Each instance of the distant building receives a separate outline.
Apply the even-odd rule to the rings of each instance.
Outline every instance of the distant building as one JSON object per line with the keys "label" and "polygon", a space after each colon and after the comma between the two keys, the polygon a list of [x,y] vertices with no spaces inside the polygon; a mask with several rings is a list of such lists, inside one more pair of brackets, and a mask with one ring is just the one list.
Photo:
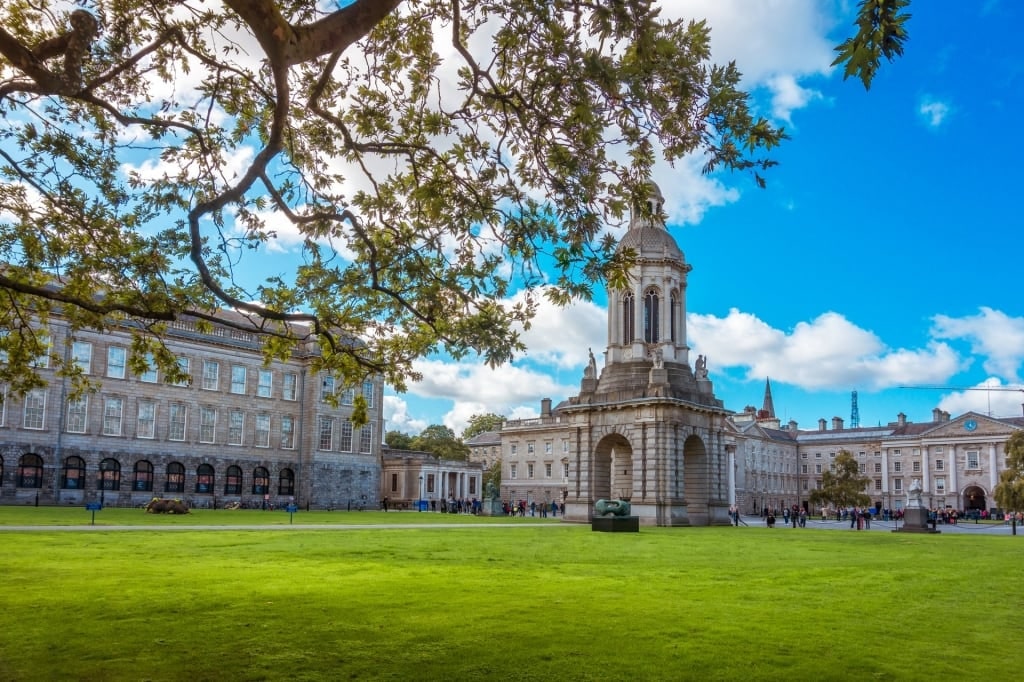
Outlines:
{"label": "distant building", "polygon": [[451,500],[469,502],[475,499],[480,499],[484,469],[481,464],[469,461],[440,459],[431,453],[385,448],[382,453],[382,473],[383,489],[382,498],[387,498],[390,509],[415,509],[417,500],[424,500],[432,511],[441,510],[440,502]]}
{"label": "distant building", "polygon": [[[138,376],[129,371],[130,336],[127,330],[102,333],[81,330],[72,335],[60,318],[52,318],[48,328],[51,351],[77,364],[97,386],[97,391],[71,401],[67,384],[43,357],[38,370],[49,384],[20,398],[4,391],[0,412],[0,504],[76,504],[97,500],[109,505],[137,506],[156,496],[183,498],[198,507],[220,507],[231,502],[253,507],[294,503],[306,507],[339,507],[351,503],[377,505],[380,488],[380,450],[382,438],[382,381],[373,379],[358,386],[338,386],[332,377],[315,373],[309,368],[318,351],[315,343],[301,344],[288,360],[264,365],[261,336],[216,323],[208,334],[186,319],[171,324],[166,343],[193,380],[179,384],[168,383],[155,369]],[[366,396],[371,422],[359,428],[350,422],[356,393]],[[220,319],[231,320],[238,314],[222,311]]]}

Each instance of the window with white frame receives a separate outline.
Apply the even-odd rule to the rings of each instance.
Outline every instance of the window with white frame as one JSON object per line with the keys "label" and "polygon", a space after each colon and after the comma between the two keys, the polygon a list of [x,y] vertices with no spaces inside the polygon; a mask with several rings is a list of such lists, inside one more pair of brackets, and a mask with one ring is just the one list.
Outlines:
{"label": "window with white frame", "polygon": [[890,453],[894,456],[901,456],[901,449],[896,448],[898,449],[892,449]]}
{"label": "window with white frame", "polygon": [[285,415],[281,417],[281,449],[294,449],[294,426],[293,417],[289,415]]}
{"label": "window with white frame", "polygon": [[367,408],[372,408],[374,404],[374,384],[370,381],[364,381],[362,388],[362,392],[367,404]]}
{"label": "window with white frame", "polygon": [[187,410],[187,406],[182,403],[172,403],[169,405],[168,422],[168,440],[175,441],[184,441],[186,432]]}
{"label": "window with white frame", "polygon": [[327,375],[323,375],[321,381],[321,389],[320,398],[321,402],[329,402],[332,398],[335,392],[335,381],[334,377]]}
{"label": "window with white frame", "polygon": [[967,465],[966,469],[980,469],[979,456],[979,451],[966,451]]}
{"label": "window with white frame", "polygon": [[545,478],[551,479],[552,475],[552,463],[548,462],[546,463],[545,464]]}
{"label": "window with white frame", "polygon": [[545,444],[545,448],[544,453],[550,456],[553,452],[553,443],[550,441],[546,441]]}
{"label": "window with white frame", "polygon": [[531,455],[535,453],[535,445],[533,441],[531,441],[527,443],[527,455]]}
{"label": "window with white frame", "polygon": [[214,443],[215,439],[217,416],[217,410],[212,407],[205,406],[200,408],[200,431],[199,440],[203,443]]}
{"label": "window with white frame", "polygon": [[229,415],[228,444],[235,445],[243,445],[244,421],[244,412],[237,410],[232,410]]}
{"label": "window with white frame", "polygon": [[268,369],[260,369],[258,372],[257,393],[257,397],[270,398],[272,395],[272,371]]}
{"label": "window with white frame", "polygon": [[894,478],[893,480],[894,492],[898,492],[902,491],[902,478]]}
{"label": "window with white frame", "polygon": [[204,360],[203,367],[202,388],[205,390],[219,390],[219,374],[220,362],[212,360]]}
{"label": "window with white frame", "polygon": [[902,462],[896,460],[893,464],[893,471],[896,473],[900,473],[902,470]]}
{"label": "window with white frame", "polygon": [[817,474],[821,474],[822,472],[822,464],[818,463],[816,464],[815,465],[815,473]]}
{"label": "window with white frame", "polygon": [[874,488],[877,492],[882,490],[882,483],[881,479],[875,479],[874,482]]}
{"label": "window with white frame", "polygon": [[246,392],[246,373],[247,375],[246,367],[241,365],[231,365],[231,372],[230,393],[244,395]]}
{"label": "window with white frame", "polygon": [[527,478],[532,480],[534,477],[534,471],[535,467],[534,463],[527,463]]}
{"label": "window with white frame", "polygon": [[920,472],[921,470],[921,462],[919,461],[914,461],[912,464],[912,471],[916,473]]}
{"label": "window with white frame", "polygon": [[294,401],[297,399],[297,375],[294,373],[284,373],[282,381],[282,396],[283,400]]}
{"label": "window with white frame", "polygon": [[339,448],[340,452],[352,452],[353,440],[353,426],[350,420],[342,420],[341,425]]}
{"label": "window with white frame", "polygon": [[567,439],[562,439],[562,453],[565,454],[569,452],[569,440]]}
{"label": "window with white frame", "polygon": [[265,413],[256,415],[255,420],[255,431],[254,435],[255,439],[254,443],[255,447],[266,448],[270,446],[270,415]]}
{"label": "window with white frame", "polygon": [[126,375],[127,350],[123,347],[119,346],[109,346],[107,350],[107,357],[106,376],[110,378],[124,379]]}
{"label": "window with white frame", "polygon": [[67,408],[66,432],[70,433],[85,433],[87,426],[88,400],[88,396],[83,396],[77,399],[68,401]]}
{"label": "window with white frame", "polygon": [[151,354],[146,353],[145,360],[147,369],[142,372],[139,376],[139,381],[147,383],[156,383],[158,380],[158,371],[155,364],[155,359]]}
{"label": "window with white frame", "polygon": [[24,402],[23,427],[29,429],[40,430],[44,428],[45,418],[46,392],[42,389],[34,389],[25,395]]}
{"label": "window with white frame", "polygon": [[801,473],[804,474],[808,474],[809,472],[809,465],[807,464],[802,464],[801,467]]}
{"label": "window with white frame", "polygon": [[103,423],[102,430],[103,435],[117,436],[121,435],[123,411],[123,399],[118,397],[106,397],[104,400]]}
{"label": "window with white frame", "polygon": [[569,464],[566,460],[566,462],[563,462],[563,477],[567,479],[569,478]]}
{"label": "window with white frame", "polygon": [[360,444],[359,451],[362,453],[370,453],[372,450],[372,438],[373,428],[372,423],[363,425],[360,429]]}
{"label": "window with white frame", "polygon": [[92,374],[92,344],[86,341],[75,341],[71,346],[71,357],[72,363],[82,371],[82,374]]}
{"label": "window with white frame", "polygon": [[189,376],[190,372],[190,362],[189,358],[183,357],[179,357],[177,360],[177,364],[180,372],[182,372],[185,376],[179,381],[172,382],[172,385],[182,387],[188,386],[190,382]]}
{"label": "window with white frame", "polygon": [[938,471],[944,470],[944,460],[940,459],[936,459],[935,462],[935,469]]}
{"label": "window with white frame", "polygon": [[137,438],[150,439],[155,438],[156,404],[150,400],[140,400],[137,405],[137,411],[136,434]]}
{"label": "window with white frame", "polygon": [[513,443],[509,445],[510,449],[510,456],[516,456],[517,454],[517,444]]}
{"label": "window with white frame", "polygon": [[333,449],[334,421],[331,417],[321,416],[318,419],[318,449],[324,451],[329,451]]}
{"label": "window with white frame", "polygon": [[50,358],[51,340],[49,334],[37,334],[37,341],[39,352],[32,363],[33,368],[49,368],[50,364]]}
{"label": "window with white frame", "polygon": [[515,479],[517,479],[517,464],[515,463],[511,463],[510,466],[510,478],[514,480]]}
{"label": "window with white frame", "polygon": [[874,465],[874,473],[881,473],[882,469],[882,465],[881,462],[875,462]]}
{"label": "window with white frame", "polygon": [[350,406],[354,404],[355,391],[353,387],[346,386],[340,391],[339,402],[341,406]]}
{"label": "window with white frame", "polygon": [[859,466],[859,473],[861,474],[865,474],[866,472],[866,463],[860,463]]}
{"label": "window with white frame", "polygon": [[815,454],[815,459],[821,459],[822,457],[822,453],[818,452],[816,453]]}
{"label": "window with white frame", "polygon": [[938,477],[935,479],[936,493],[941,494],[945,494],[946,488],[946,482],[944,477]]}

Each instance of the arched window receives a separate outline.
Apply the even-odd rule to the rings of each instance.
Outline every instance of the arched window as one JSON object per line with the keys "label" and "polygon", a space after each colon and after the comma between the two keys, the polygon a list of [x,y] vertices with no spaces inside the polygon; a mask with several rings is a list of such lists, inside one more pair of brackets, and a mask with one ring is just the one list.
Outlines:
{"label": "arched window", "polygon": [[240,495],[242,487],[242,470],[236,464],[228,467],[226,472],[224,494],[229,495]]}
{"label": "arched window", "polygon": [[137,491],[153,491],[153,464],[145,460],[140,460],[134,465],[133,484],[133,489]]}
{"label": "arched window", "polygon": [[106,458],[100,462],[99,481],[99,489],[105,491],[118,491],[120,487],[121,469],[120,464],[116,459],[110,458]]}
{"label": "arched window", "polygon": [[167,479],[165,485],[165,492],[184,492],[185,476],[185,470],[184,465],[178,462],[173,462],[167,465]]}
{"label": "arched window", "polygon": [[202,494],[212,494],[215,489],[215,473],[212,465],[206,463],[198,465],[196,473],[196,479],[195,492]]}
{"label": "arched window", "polygon": [[19,458],[17,473],[17,487],[22,488],[41,488],[43,475],[43,460],[39,455],[33,454],[26,454]]}
{"label": "arched window", "polygon": [[72,490],[83,489],[85,484],[85,462],[81,457],[75,456],[70,456],[65,459],[60,486],[63,489],[70,489]]}
{"label": "arched window", "polygon": [[648,343],[657,343],[659,340],[660,316],[660,308],[658,291],[652,288],[647,290],[644,296],[644,340]]}
{"label": "arched window", "polygon": [[670,338],[671,342],[676,343],[677,339],[678,303],[678,298],[677,294],[674,290],[670,295]]}
{"label": "arched window", "polygon": [[623,336],[622,341],[625,345],[631,343],[635,337],[635,299],[633,293],[626,293],[622,300],[623,304],[622,308],[623,316],[622,324]]}
{"label": "arched window", "polygon": [[279,475],[279,486],[278,495],[294,495],[294,485],[295,481],[294,476],[294,472],[288,468],[284,468]]}
{"label": "arched window", "polygon": [[269,493],[269,471],[264,467],[255,467],[253,474],[253,478],[252,493],[261,495]]}

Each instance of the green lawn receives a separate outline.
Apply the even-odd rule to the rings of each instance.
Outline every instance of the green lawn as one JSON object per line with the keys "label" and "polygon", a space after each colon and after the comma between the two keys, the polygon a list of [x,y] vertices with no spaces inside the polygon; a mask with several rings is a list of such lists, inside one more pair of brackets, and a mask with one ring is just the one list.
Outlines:
{"label": "green lawn", "polygon": [[[593,533],[588,526],[522,522],[519,529],[467,523],[464,528],[430,528],[427,522],[471,520],[442,514],[332,513],[344,522],[362,517],[371,528],[352,530],[57,531],[0,531],[0,679],[5,680],[615,680],[1017,680],[1024,661],[1019,635],[1024,624],[1020,539],[1008,536],[924,535],[760,528],[644,529],[638,534]],[[406,522],[421,517],[422,529],[372,528],[372,523]],[[0,507],[0,524],[17,525],[25,510]],[[215,514],[224,523],[285,513],[250,512],[234,517]],[[43,517],[73,511],[77,523],[89,524],[85,510],[39,510]],[[175,518],[197,523],[205,514]]]}

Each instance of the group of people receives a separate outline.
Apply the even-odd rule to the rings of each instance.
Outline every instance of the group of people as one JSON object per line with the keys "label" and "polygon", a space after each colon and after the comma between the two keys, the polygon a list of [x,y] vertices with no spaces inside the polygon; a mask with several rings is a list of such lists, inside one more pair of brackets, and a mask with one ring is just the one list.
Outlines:
{"label": "group of people", "polygon": [[549,503],[532,501],[528,503],[525,499],[517,502],[502,502],[503,513],[507,516],[516,516],[525,517],[528,511],[530,516],[539,516],[547,519],[549,511],[552,516],[557,517],[560,507],[554,500]]}
{"label": "group of people", "polygon": [[[807,510],[797,505],[793,505],[792,508],[786,506],[782,509],[781,514],[783,521],[783,525],[792,525],[793,528],[801,527],[802,528],[806,527],[807,519]],[[762,515],[768,528],[774,528],[778,520],[778,517],[774,509],[766,508],[762,510]]]}

